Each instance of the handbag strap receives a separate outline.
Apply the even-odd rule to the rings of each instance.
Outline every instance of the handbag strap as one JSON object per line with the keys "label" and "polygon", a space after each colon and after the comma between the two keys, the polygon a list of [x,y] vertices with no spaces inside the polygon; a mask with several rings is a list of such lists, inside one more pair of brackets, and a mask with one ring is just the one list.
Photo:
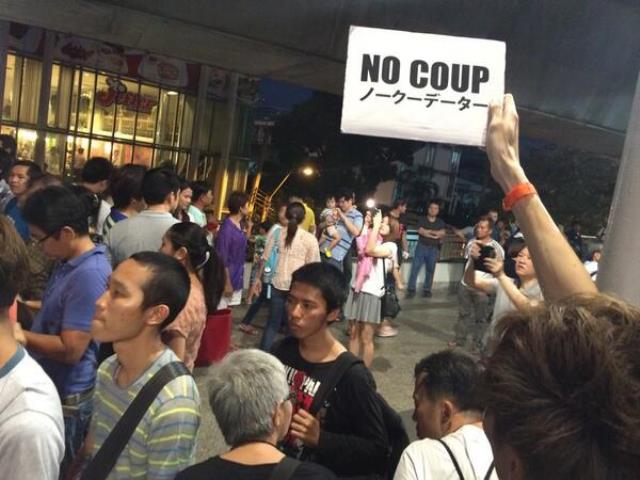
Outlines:
{"label": "handbag strap", "polygon": [[164,386],[174,379],[186,375],[191,374],[183,363],[175,361],[165,365],[156,372],[150,380],[146,382],[108,436],[83,473],[82,480],[101,480],[106,479],[114,467],[120,455],[143,417]]}
{"label": "handbag strap", "polygon": [[318,389],[314,397],[309,410],[310,415],[316,415],[330,394],[340,381],[346,372],[354,365],[361,362],[361,360],[347,350],[337,357],[328,374]]}
{"label": "handbag strap", "polygon": [[464,476],[456,458],[450,448],[443,440],[439,439],[437,441],[442,444],[448,453],[459,476],[460,480],[464,480]]}
{"label": "handbag strap", "polygon": [[302,462],[296,459],[294,459],[286,456],[277,464],[269,477],[269,480],[289,480],[293,475]]}

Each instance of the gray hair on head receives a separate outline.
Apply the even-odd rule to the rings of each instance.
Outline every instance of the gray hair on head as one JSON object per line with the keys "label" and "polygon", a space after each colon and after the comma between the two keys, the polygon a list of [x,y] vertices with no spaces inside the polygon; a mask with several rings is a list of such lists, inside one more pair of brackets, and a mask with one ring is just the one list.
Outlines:
{"label": "gray hair on head", "polygon": [[273,417],[276,407],[288,397],[289,391],[284,366],[276,357],[257,349],[247,349],[233,352],[227,355],[214,369],[210,386],[210,406],[227,444],[232,446],[268,438],[274,431]]}

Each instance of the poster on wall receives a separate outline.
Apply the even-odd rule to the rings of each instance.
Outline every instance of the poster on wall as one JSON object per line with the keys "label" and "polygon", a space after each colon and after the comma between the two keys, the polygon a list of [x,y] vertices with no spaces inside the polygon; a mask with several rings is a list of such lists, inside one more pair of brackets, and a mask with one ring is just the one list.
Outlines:
{"label": "poster on wall", "polygon": [[350,30],[344,90],[341,131],[347,133],[454,144],[482,146],[485,142],[488,106],[492,100],[499,100],[504,93],[506,44],[499,41],[408,32],[352,26]]}

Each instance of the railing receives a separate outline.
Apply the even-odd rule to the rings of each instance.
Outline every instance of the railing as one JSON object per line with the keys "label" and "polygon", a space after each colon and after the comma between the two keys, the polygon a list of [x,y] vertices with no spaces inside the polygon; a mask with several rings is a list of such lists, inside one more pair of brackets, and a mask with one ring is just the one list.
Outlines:
{"label": "railing", "polygon": [[[458,237],[452,234],[446,234],[441,245],[439,261],[451,262],[462,261],[464,257],[464,252],[465,242]],[[408,229],[407,232],[407,239],[409,246],[410,257],[413,258],[416,246],[417,246],[419,237],[417,230]]]}

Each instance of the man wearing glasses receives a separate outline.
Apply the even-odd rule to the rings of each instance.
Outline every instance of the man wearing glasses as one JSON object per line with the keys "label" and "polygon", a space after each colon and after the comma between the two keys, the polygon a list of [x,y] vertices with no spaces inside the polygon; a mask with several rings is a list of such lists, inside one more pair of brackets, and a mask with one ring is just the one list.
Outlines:
{"label": "man wearing glasses", "polygon": [[96,359],[97,345],[91,338],[91,323],[94,316],[95,303],[105,290],[112,269],[105,253],[106,246],[96,246],[89,236],[88,219],[80,199],[72,192],[64,187],[54,186],[36,192],[27,199],[22,212],[31,232],[32,239],[39,244],[47,256],[59,262],[53,271],[43,295],[42,308],[35,319],[31,331],[24,332],[27,348],[54,382],[62,401],[65,430],[65,457],[60,471],[64,473],[81,445],[88,427],[92,411],[92,397],[96,376]]}

